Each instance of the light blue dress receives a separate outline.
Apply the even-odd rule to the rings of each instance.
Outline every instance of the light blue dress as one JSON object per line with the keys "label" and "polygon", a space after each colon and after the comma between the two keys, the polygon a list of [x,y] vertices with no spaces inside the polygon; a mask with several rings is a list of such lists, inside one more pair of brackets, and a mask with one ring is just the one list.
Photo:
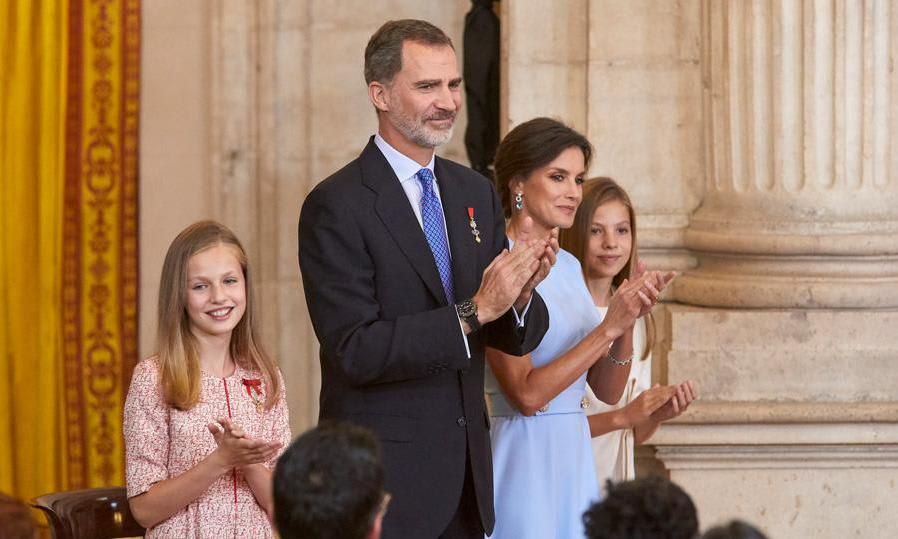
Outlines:
{"label": "light blue dress", "polygon": [[[485,391],[490,411],[496,521],[491,539],[567,539],[584,537],[582,514],[599,496],[588,425],[584,409],[586,382],[585,373],[533,417],[522,416],[504,397],[493,373],[487,367]],[[601,321],[584,282],[579,261],[568,252],[561,250],[548,276],[537,288],[548,309],[550,324],[545,337],[531,355],[535,368],[549,363],[574,346]]]}

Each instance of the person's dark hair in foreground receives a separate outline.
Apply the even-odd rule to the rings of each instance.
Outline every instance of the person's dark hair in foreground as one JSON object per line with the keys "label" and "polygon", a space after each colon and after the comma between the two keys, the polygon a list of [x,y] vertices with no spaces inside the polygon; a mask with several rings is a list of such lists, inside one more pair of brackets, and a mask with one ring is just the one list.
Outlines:
{"label": "person's dark hair in foreground", "polygon": [[10,539],[32,539],[37,537],[37,527],[35,522],[32,518],[29,508],[20,500],[4,493],[0,493],[0,536]]}
{"label": "person's dark hair in foreground", "polygon": [[753,526],[741,520],[733,520],[726,524],[714,527],[708,530],[702,535],[702,539],[767,539],[767,537],[759,530]]}
{"label": "person's dark hair in foreground", "polygon": [[273,479],[275,518],[278,530],[282,538],[327,539],[363,539],[379,537],[382,519],[389,497],[384,491],[384,475],[378,442],[368,430],[348,423],[323,422],[296,439],[278,460]]}
{"label": "person's dark hair in foreground", "polygon": [[653,476],[615,484],[608,483],[608,494],[606,498],[590,507],[583,516],[587,539],[695,539],[698,535],[698,520],[695,506],[688,494],[675,484],[661,477]]}

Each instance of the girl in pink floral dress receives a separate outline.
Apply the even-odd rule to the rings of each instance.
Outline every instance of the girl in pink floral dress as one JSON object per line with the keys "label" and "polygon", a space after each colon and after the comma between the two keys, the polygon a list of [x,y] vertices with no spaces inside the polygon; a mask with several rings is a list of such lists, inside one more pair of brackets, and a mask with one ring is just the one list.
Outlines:
{"label": "girl in pink floral dress", "polygon": [[164,262],[159,295],[158,332],[158,354],[141,362],[135,367],[124,410],[127,490],[133,516],[148,529],[146,537],[189,538],[273,537],[271,517],[271,474],[276,460],[290,440],[283,378],[274,362],[263,352],[256,334],[250,275],[244,250],[232,232],[216,222],[202,221],[187,228],[171,243]]}

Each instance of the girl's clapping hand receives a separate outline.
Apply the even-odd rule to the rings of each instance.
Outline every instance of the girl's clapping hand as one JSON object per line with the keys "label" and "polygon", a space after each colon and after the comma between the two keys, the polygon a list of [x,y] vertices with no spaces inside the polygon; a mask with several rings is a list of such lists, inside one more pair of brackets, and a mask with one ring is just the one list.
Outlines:
{"label": "girl's clapping hand", "polygon": [[653,387],[640,393],[634,400],[625,406],[622,410],[627,422],[628,429],[641,424],[649,420],[655,412],[667,404],[673,398],[675,398],[677,391],[677,386],[662,386],[656,383]]}
{"label": "girl's clapping hand", "polygon": [[227,468],[241,467],[255,464],[264,463],[275,457],[282,444],[278,442],[270,442],[248,436],[239,426],[235,425],[227,418],[220,418],[216,421],[207,425],[208,430],[213,436],[218,446],[216,452],[222,465]]}
{"label": "girl's clapping hand", "polygon": [[665,405],[655,411],[651,416],[652,419],[660,423],[677,417],[687,410],[690,404],[698,398],[698,394],[692,381],[686,381],[671,387],[676,387],[676,394],[670,398]]}

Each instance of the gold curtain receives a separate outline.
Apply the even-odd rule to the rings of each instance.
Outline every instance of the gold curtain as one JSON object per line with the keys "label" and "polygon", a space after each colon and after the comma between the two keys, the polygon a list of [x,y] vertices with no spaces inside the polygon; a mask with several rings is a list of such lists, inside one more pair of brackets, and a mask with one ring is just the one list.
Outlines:
{"label": "gold curtain", "polygon": [[0,444],[0,489],[26,499],[46,492],[94,486],[123,484],[123,451],[121,437],[121,408],[137,352],[137,127],[139,76],[139,0],[12,0],[0,8],[0,284],[0,432],[8,433],[11,443]]}

